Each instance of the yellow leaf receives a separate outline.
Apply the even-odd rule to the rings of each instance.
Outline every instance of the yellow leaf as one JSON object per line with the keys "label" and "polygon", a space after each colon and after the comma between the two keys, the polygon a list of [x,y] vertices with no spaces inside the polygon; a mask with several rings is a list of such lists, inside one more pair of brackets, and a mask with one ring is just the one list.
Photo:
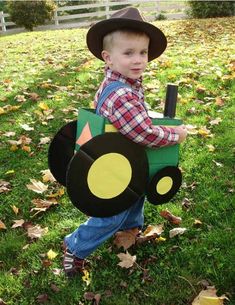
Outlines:
{"label": "yellow leaf", "polygon": [[19,208],[18,208],[14,205],[13,204],[12,208],[15,214],[17,215],[19,212]]}
{"label": "yellow leaf", "polygon": [[89,270],[84,269],[86,270],[83,270],[84,276],[82,276],[82,280],[86,283],[87,287],[90,283],[91,281],[90,275],[88,271]]}
{"label": "yellow leaf", "polygon": [[5,113],[5,111],[1,106],[0,109],[0,115]]}
{"label": "yellow leaf", "polygon": [[13,170],[7,170],[9,171],[5,172],[5,175],[10,175],[15,173],[15,171]]}
{"label": "yellow leaf", "polygon": [[209,152],[214,152],[215,151],[215,147],[212,145],[210,144],[205,146],[209,147],[208,148]]}
{"label": "yellow leaf", "polygon": [[49,110],[49,108],[47,104],[43,102],[40,102],[38,105],[39,108],[43,110]]}
{"label": "yellow leaf", "polygon": [[49,194],[47,197],[51,198],[60,197],[64,195],[64,190],[65,189],[62,188],[58,189],[59,190],[55,193]]}
{"label": "yellow leaf", "polygon": [[208,287],[206,290],[202,290],[199,294],[194,300],[192,304],[193,305],[222,305],[224,304],[224,300],[228,300],[228,298],[224,295],[220,297],[219,298],[216,294],[216,289],[213,287]]}
{"label": "yellow leaf", "polygon": [[12,145],[10,148],[10,150],[14,152],[14,151],[18,150],[18,146],[16,145]]}
{"label": "yellow leaf", "polygon": [[59,254],[55,252],[54,252],[51,248],[47,253],[47,257],[51,260],[52,260]]}
{"label": "yellow leaf", "polygon": [[155,241],[160,242],[162,242],[166,241],[166,238],[159,236],[161,237],[156,238]]}
{"label": "yellow leaf", "polygon": [[198,132],[202,137],[210,137],[211,135],[210,130],[209,130],[205,127],[203,127],[199,129]]}

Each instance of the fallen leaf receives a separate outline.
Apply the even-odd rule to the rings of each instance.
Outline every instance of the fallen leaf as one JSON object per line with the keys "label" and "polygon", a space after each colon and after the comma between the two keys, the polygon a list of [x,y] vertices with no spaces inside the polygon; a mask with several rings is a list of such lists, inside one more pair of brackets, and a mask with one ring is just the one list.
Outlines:
{"label": "fallen leaf", "polygon": [[219,107],[224,106],[224,100],[220,97],[216,97],[215,101],[215,105],[219,106],[221,106]]}
{"label": "fallen leaf", "polygon": [[215,147],[213,145],[209,144],[205,146],[209,147],[208,148],[209,152],[214,152],[215,151]]}
{"label": "fallen leaf", "polygon": [[0,195],[2,193],[6,193],[10,191],[10,183],[6,181],[2,180],[0,180]]}
{"label": "fallen leaf", "polygon": [[54,252],[51,248],[47,253],[47,257],[51,260],[52,260],[59,254],[55,252]]}
{"label": "fallen leaf", "polygon": [[3,136],[10,137],[15,136],[16,133],[11,131],[4,133]]}
{"label": "fallen leaf", "polygon": [[185,228],[177,227],[179,228],[175,228],[169,231],[169,237],[172,238],[178,235],[180,235],[184,234],[187,229]]}
{"label": "fallen leaf", "polygon": [[212,137],[212,135],[209,129],[208,130],[205,126],[203,127],[198,130],[198,134],[202,136],[203,137],[207,138],[208,137]]}
{"label": "fallen leaf", "polygon": [[169,211],[168,210],[164,210],[160,212],[160,216],[166,219],[171,223],[177,225],[179,225],[182,221],[181,217],[178,217],[174,215]]}
{"label": "fallen leaf", "polygon": [[202,224],[202,223],[199,219],[195,219],[194,222],[194,226],[201,226]]}
{"label": "fallen leaf", "polygon": [[4,223],[0,220],[0,229],[6,229],[6,227]]}
{"label": "fallen leaf", "polygon": [[47,170],[42,170],[41,172],[43,175],[43,182],[55,182],[56,180],[49,169],[45,169]]}
{"label": "fallen leaf", "polygon": [[50,142],[51,141],[50,137],[44,137],[40,139],[39,145],[44,145]]}
{"label": "fallen leaf", "polygon": [[38,107],[42,110],[49,110],[49,108],[47,104],[43,102],[40,102],[38,105]]}
{"label": "fallen leaf", "polygon": [[19,212],[19,207],[18,209],[15,205],[10,206],[12,207],[12,209],[17,216]]}
{"label": "fallen leaf", "polygon": [[196,126],[189,124],[184,126],[186,127],[187,130],[187,133],[193,135],[199,134],[198,133],[197,126]]}
{"label": "fallen leaf", "polygon": [[64,188],[60,188],[59,190],[58,188],[58,191],[54,193],[47,195],[47,197],[52,198],[59,197],[63,196],[65,191],[64,192]]}
{"label": "fallen leaf", "polygon": [[218,118],[215,119],[210,121],[210,123],[209,121],[210,125],[218,125],[221,121],[222,123],[222,119],[218,117]]}
{"label": "fallen leaf", "polygon": [[85,269],[84,271],[83,269],[84,276],[83,274],[82,279],[86,284],[87,286],[90,285],[91,280],[90,276],[89,271]]}
{"label": "fallen leaf", "polygon": [[131,246],[135,244],[136,240],[136,236],[139,234],[139,230],[138,228],[134,228],[132,229],[118,232],[115,234],[115,238],[113,242],[118,248],[124,247],[123,248],[126,250],[131,247]]}
{"label": "fallen leaf", "polygon": [[218,162],[214,160],[212,160],[215,164],[215,165],[219,167],[223,167],[223,164]]}
{"label": "fallen leaf", "polygon": [[31,131],[34,130],[34,127],[31,127],[27,124],[20,124],[21,128],[22,128],[27,131]]}
{"label": "fallen leaf", "polygon": [[59,289],[58,286],[52,283],[50,286],[52,290],[52,291],[56,292],[56,293],[60,291],[60,287]]}
{"label": "fallen leaf", "polygon": [[206,290],[202,290],[199,294],[194,300],[192,304],[193,305],[222,305],[224,304],[224,300],[228,300],[228,298],[224,295],[223,295],[220,297],[217,296],[215,287],[207,287],[207,289]]}
{"label": "fallen leaf", "polygon": [[164,231],[163,226],[165,225],[161,224],[159,225],[148,225],[146,229],[143,233],[143,235],[138,236],[136,239],[136,244],[141,244],[147,241],[152,240],[156,240],[156,238],[160,237],[161,233]]}
{"label": "fallen leaf", "polygon": [[30,99],[33,101],[38,101],[40,98],[40,96],[36,93],[33,92],[28,94]]}
{"label": "fallen leaf", "polygon": [[136,255],[132,256],[127,252],[125,253],[121,253],[117,255],[121,262],[118,263],[119,266],[123,268],[127,268],[127,269],[133,266],[136,261]]}
{"label": "fallen leaf", "polygon": [[48,189],[48,186],[44,184],[40,181],[36,181],[35,179],[30,179],[31,183],[32,184],[27,184],[26,186],[28,189],[40,194],[44,192]]}
{"label": "fallen leaf", "polygon": [[25,221],[23,220],[25,219],[22,219],[18,220],[14,220],[13,219],[14,223],[12,226],[12,228],[22,227]]}
{"label": "fallen leaf", "polygon": [[31,217],[35,217],[38,213],[43,212],[44,212],[52,206],[58,204],[58,202],[56,201],[57,200],[53,198],[49,200],[37,199],[33,199],[32,202],[35,206],[35,208],[33,208],[29,211],[31,212],[36,211],[36,213]]}
{"label": "fallen leaf", "polygon": [[36,238],[41,238],[42,236],[43,235],[47,233],[48,232],[48,228],[47,227],[45,228],[41,228],[40,225],[37,225],[33,226],[29,226],[27,229],[28,236],[33,239]]}
{"label": "fallen leaf", "polygon": [[36,297],[38,298],[36,298],[38,303],[46,303],[48,300],[48,295],[46,294],[41,294]]}

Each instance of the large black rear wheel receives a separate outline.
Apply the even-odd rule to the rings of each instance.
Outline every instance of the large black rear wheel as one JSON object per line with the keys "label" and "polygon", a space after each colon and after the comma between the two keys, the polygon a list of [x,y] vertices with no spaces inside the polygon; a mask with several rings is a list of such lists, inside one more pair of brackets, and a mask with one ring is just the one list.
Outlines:
{"label": "large black rear wheel", "polygon": [[119,213],[127,209],[139,199],[144,194],[146,187],[146,183],[148,176],[148,166],[147,157],[144,148],[129,140],[119,133],[106,133],[95,137],[80,147],[80,149],[73,157],[69,165],[67,173],[67,188],[68,194],[73,204],[80,210],[89,216],[100,217],[108,217]]}
{"label": "large black rear wheel", "polygon": [[49,168],[51,172],[57,181],[66,187],[66,174],[68,165],[74,154],[76,138],[77,121],[73,121],[68,123],[60,129],[54,137],[49,147],[48,156],[48,160]]}

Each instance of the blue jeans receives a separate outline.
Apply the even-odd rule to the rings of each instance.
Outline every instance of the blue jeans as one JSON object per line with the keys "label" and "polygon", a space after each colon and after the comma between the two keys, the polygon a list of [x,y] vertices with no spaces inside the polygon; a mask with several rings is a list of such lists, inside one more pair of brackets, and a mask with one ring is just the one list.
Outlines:
{"label": "blue jeans", "polygon": [[102,218],[94,217],[89,218],[86,222],[82,224],[72,233],[65,237],[65,243],[69,250],[77,257],[82,259],[87,257],[94,251],[104,242],[119,230],[126,230],[137,227],[141,229],[143,225],[144,221],[144,217],[143,213],[144,207],[144,197],[142,197],[134,204],[128,209],[116,215],[109,217]]}

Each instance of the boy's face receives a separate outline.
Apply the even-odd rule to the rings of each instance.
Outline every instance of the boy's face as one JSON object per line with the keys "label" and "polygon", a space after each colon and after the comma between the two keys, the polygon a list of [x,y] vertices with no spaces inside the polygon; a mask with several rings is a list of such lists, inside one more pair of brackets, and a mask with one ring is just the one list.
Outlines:
{"label": "boy's face", "polygon": [[102,53],[103,58],[107,65],[114,71],[120,72],[123,76],[134,79],[138,79],[144,71],[148,62],[148,53],[149,39],[147,35],[140,35],[133,33],[115,32],[113,38],[113,42],[108,51],[104,50]]}

